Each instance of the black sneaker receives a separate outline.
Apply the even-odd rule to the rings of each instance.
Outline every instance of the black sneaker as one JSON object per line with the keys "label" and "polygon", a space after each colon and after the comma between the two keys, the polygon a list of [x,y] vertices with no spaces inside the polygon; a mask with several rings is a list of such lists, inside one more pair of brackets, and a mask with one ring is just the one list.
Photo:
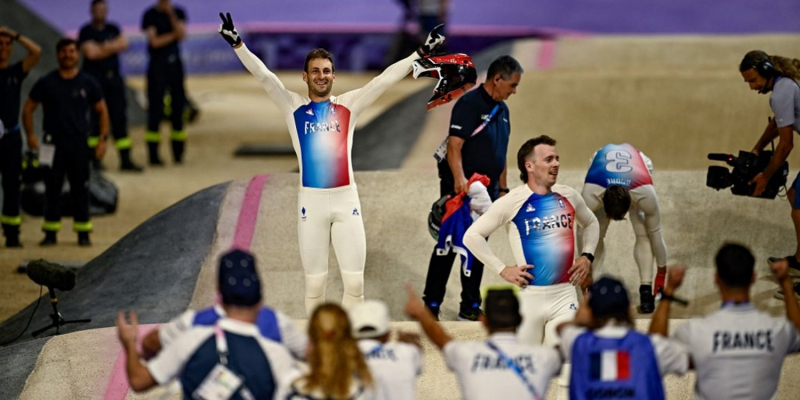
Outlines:
{"label": "black sneaker", "polygon": [[[800,300],[800,282],[798,282],[793,284],[793,291],[796,297]],[[783,289],[778,289],[774,296],[775,298],[783,300],[785,296]]]}
{"label": "black sneaker", "polygon": [[653,295],[651,285],[641,285],[639,290],[640,294],[640,305],[639,309],[640,313],[645,314],[649,314],[654,312],[655,306],[655,300]]}
{"label": "black sneaker", "polygon": [[459,321],[478,321],[480,316],[484,314],[480,308],[476,308],[471,310],[462,310],[459,312],[457,317]]}
{"label": "black sneaker", "polygon": [[38,244],[41,246],[52,246],[57,244],[56,233],[57,232],[47,231],[45,233],[45,238]]}
{"label": "black sneaker", "polygon": [[78,245],[83,247],[87,247],[92,245],[92,244],[89,238],[89,233],[87,232],[79,232],[78,235]]}

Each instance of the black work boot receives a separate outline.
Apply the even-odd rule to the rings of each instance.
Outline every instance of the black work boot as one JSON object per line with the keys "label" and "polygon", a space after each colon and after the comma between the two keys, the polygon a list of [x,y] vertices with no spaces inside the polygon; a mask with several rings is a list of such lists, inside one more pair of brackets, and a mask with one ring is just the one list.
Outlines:
{"label": "black work boot", "polygon": [[148,147],[149,159],[149,164],[152,166],[164,166],[163,162],[159,159],[158,150],[159,144],[154,142],[147,143]]}
{"label": "black work boot", "polygon": [[641,285],[639,289],[640,295],[640,313],[645,314],[649,314],[654,312],[655,306],[655,300],[653,295],[651,286],[649,285]]}
{"label": "black work boot", "polygon": [[120,171],[138,172],[142,172],[143,168],[132,161],[130,155],[130,149],[123,149],[119,151],[120,157]]}
{"label": "black work boot", "polygon": [[38,244],[41,246],[52,246],[57,244],[57,240],[56,238],[57,232],[53,231],[45,231],[45,238]]}
{"label": "black work boot", "polygon": [[6,239],[6,248],[23,248],[19,240],[19,226],[3,225],[2,227],[4,235]]}
{"label": "black work boot", "polygon": [[6,247],[9,248],[22,248],[21,242],[19,240],[19,236],[17,235],[6,235]]}
{"label": "black work boot", "polygon": [[89,232],[78,232],[78,245],[83,247],[87,247],[92,245],[92,244],[89,237]]}
{"label": "black work boot", "polygon": [[173,140],[171,143],[172,150],[174,162],[177,164],[182,164],[183,160],[184,153],[185,147],[185,142]]}

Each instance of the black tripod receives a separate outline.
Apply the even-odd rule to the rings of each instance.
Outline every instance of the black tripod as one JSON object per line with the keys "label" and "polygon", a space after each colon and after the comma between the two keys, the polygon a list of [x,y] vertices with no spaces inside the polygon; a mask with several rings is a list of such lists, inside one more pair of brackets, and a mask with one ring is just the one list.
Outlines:
{"label": "black tripod", "polygon": [[59,334],[59,330],[61,326],[68,324],[81,323],[86,323],[91,322],[91,319],[69,320],[65,320],[61,315],[57,308],[58,300],[53,287],[48,286],[49,294],[51,303],[53,308],[53,312],[50,316],[52,320],[51,324],[47,326],[32,332],[32,336],[35,337],[47,330],[51,328],[56,328],[56,334]]}

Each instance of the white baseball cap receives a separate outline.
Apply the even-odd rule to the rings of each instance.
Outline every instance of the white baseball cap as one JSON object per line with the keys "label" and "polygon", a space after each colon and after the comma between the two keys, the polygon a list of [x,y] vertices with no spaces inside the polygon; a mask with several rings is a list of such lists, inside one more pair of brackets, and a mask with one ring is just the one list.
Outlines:
{"label": "white baseball cap", "polygon": [[375,300],[368,300],[352,307],[349,312],[354,337],[358,339],[369,338],[373,338],[384,335],[389,332],[389,311],[387,306],[384,302]]}

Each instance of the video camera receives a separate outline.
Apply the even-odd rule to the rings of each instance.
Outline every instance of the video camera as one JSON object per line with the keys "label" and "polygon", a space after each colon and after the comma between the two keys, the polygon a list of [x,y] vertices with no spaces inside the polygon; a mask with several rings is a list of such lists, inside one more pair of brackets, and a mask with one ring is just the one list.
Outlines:
{"label": "video camera", "polygon": [[[738,158],[730,154],[716,153],[708,154],[708,160],[723,161],[734,169],[730,172],[727,167],[719,166],[709,166],[707,176],[706,185],[717,190],[731,187],[733,195],[752,196],[755,186],[748,184],[757,174],[765,170],[773,155],[773,151],[761,151],[759,155],[745,151],[740,151]],[[784,162],[780,169],[775,173],[769,181],[764,192],[758,197],[773,199],[777,196],[780,188],[786,184],[788,173],[788,163]]]}

